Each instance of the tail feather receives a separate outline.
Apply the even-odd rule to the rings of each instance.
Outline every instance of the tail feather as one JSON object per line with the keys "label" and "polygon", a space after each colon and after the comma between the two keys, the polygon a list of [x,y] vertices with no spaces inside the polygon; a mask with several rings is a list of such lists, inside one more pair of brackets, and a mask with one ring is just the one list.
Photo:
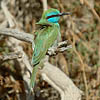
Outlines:
{"label": "tail feather", "polygon": [[38,68],[39,65],[38,65],[33,68],[31,77],[30,84],[30,90],[32,90],[34,88],[35,84],[36,76]]}

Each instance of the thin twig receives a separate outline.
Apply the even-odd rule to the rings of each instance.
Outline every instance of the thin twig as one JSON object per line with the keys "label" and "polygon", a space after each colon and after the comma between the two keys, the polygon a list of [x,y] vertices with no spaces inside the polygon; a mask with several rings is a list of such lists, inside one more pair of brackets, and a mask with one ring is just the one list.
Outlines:
{"label": "thin twig", "polygon": [[100,24],[100,17],[97,13],[94,8],[92,8],[87,0],[84,0],[84,2],[90,9],[94,15],[95,15],[99,22]]}
{"label": "thin twig", "polygon": [[[49,67],[44,67],[43,69],[45,70],[42,70],[42,76],[44,72],[45,73],[46,73],[49,80],[51,78],[52,81],[53,79],[52,84],[53,82],[52,86],[56,86],[54,87],[57,89],[56,87],[58,87],[59,87],[61,91],[57,90],[60,92],[61,92],[61,95],[63,99],[61,100],[77,100],[81,99],[81,93],[82,93],[73,83],[67,76],[66,78],[66,75],[56,67],[52,66],[53,67],[50,67],[52,65],[48,65],[46,62],[45,65],[45,66],[49,66]],[[18,50],[21,51],[21,52],[24,56],[21,63],[21,61],[18,60],[22,68],[23,66],[22,61],[26,66],[26,67],[30,67],[29,61],[27,56],[20,45],[19,44],[20,42],[15,39],[11,38],[10,38],[8,42],[9,42],[8,44],[12,46],[14,43],[16,47],[12,47],[12,49]],[[28,82],[28,77],[26,76],[25,78],[25,75],[27,75],[26,73],[21,73],[23,74],[23,78],[26,83],[28,84],[29,80]],[[12,21],[10,22],[9,23],[9,18],[11,19],[13,18],[9,17],[10,18],[6,17],[8,18],[8,20],[10,27],[14,25],[10,23],[12,22],[14,21],[10,20]],[[7,9],[5,10],[9,13],[8,15],[4,14],[7,16],[9,15],[10,13]],[[52,74],[52,71],[54,71],[54,74]],[[63,74],[64,78],[62,78],[62,76]],[[54,80],[58,79],[57,80],[57,81]],[[25,91],[27,89],[26,87]],[[22,37],[24,37],[23,35]],[[22,71],[24,72],[24,70]],[[26,81],[25,79],[26,78]],[[28,93],[28,90],[27,91]]]}
{"label": "thin twig", "polygon": [[43,10],[46,11],[48,9],[47,0],[42,0],[43,6]]}
{"label": "thin twig", "polygon": [[74,33],[71,31],[71,32],[73,36],[73,44],[72,42],[74,51],[79,58],[80,62],[82,66],[82,73],[84,82],[85,88],[85,90],[86,100],[90,100],[88,98],[88,88],[86,76],[85,71],[85,67],[81,56],[77,51],[75,45]]}
{"label": "thin twig", "polygon": [[61,1],[62,0],[57,0],[59,7],[60,8],[63,13],[65,10]]}
{"label": "thin twig", "polygon": [[88,94],[88,88],[87,81],[86,77],[85,68],[83,61],[80,55],[77,51],[75,47],[74,46],[74,51],[77,55],[78,56],[82,66],[82,71],[83,77],[85,88],[85,90],[86,100],[89,100],[88,97],[89,99]]}
{"label": "thin twig", "polygon": [[8,60],[10,60],[17,59],[22,57],[22,54],[19,52],[11,52],[13,53],[9,53],[5,55],[1,55],[0,58],[0,62],[2,63]]}
{"label": "thin twig", "polygon": [[9,12],[6,6],[5,0],[4,2],[3,0],[1,3],[1,7],[5,15],[10,26],[11,27],[15,27],[16,26],[16,22],[13,17]]}
{"label": "thin twig", "polygon": [[[11,37],[9,37],[7,41],[7,43],[12,49],[12,50],[16,51],[20,51],[21,52],[23,56],[21,60],[19,59],[17,59],[19,63],[22,70],[21,71],[24,82],[24,84],[26,95],[28,95],[29,91],[29,87],[30,87],[29,83],[30,77],[29,70],[31,72],[32,71],[32,67],[29,61],[28,57],[24,51],[23,50],[22,46],[20,45],[21,41],[18,41],[18,40]],[[18,29],[18,25],[15,19],[12,15],[8,10],[5,2],[3,0],[1,3],[3,11],[7,19],[8,23],[10,27],[10,28],[15,27],[17,28],[15,29]],[[15,35],[14,32],[13,34]],[[33,95],[32,97],[34,97]],[[14,31],[15,33],[15,30]],[[18,38],[18,35],[17,36]],[[20,38],[21,40],[21,37]],[[28,70],[25,70],[26,69]]]}
{"label": "thin twig", "polygon": [[62,41],[64,42],[60,42],[59,41],[58,46],[49,48],[47,53],[49,56],[53,56],[58,54],[59,53],[63,52],[73,47],[71,46],[73,45],[68,45],[67,41]]}

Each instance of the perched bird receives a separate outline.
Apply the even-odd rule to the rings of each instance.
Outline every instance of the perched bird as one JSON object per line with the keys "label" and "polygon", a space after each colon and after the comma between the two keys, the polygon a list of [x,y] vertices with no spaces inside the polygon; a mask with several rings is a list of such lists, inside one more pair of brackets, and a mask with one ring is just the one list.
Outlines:
{"label": "perched bird", "polygon": [[34,66],[33,70],[30,83],[30,87],[31,89],[33,88],[35,83],[36,73],[37,72],[40,61],[44,58],[49,47],[50,48],[54,43],[56,39],[57,41],[57,37],[60,37],[60,27],[58,21],[59,21],[61,16],[66,15],[70,15],[70,13],[69,12],[65,13],[61,13],[56,9],[51,8],[51,9],[46,10],[43,14],[42,17],[38,23],[35,23],[41,26],[42,27],[38,30],[37,30],[35,34],[36,34],[35,45],[34,52],[33,50],[32,62],[33,68]]}

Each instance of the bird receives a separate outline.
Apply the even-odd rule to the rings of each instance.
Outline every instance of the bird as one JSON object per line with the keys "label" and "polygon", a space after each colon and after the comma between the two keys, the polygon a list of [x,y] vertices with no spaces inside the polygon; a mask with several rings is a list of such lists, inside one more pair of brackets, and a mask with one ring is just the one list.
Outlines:
{"label": "bird", "polygon": [[40,25],[40,29],[36,30],[35,34],[36,36],[35,42],[34,40],[35,45],[32,57],[32,64],[33,68],[31,77],[30,82],[30,89],[33,89],[35,84],[36,74],[38,70],[39,65],[41,61],[45,56],[48,49],[52,46],[53,46],[53,45],[57,39],[57,38],[61,38],[60,27],[59,23],[58,23],[60,19],[60,17],[66,15],[70,15],[70,12],[60,13],[60,11],[56,9],[52,8],[49,9],[43,12],[42,16],[39,22],[35,23],[38,25]]}

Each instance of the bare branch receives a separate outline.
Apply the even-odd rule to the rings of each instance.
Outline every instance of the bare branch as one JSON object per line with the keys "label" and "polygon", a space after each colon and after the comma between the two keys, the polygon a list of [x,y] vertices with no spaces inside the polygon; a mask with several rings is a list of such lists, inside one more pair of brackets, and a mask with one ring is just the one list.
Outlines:
{"label": "bare branch", "polygon": [[87,0],[83,0],[84,2],[90,9],[95,16],[99,22],[100,24],[100,17],[97,13],[93,7],[92,8],[90,4]]}
{"label": "bare branch", "polygon": [[17,39],[31,43],[33,43],[34,37],[33,35],[28,33],[22,32],[17,29],[3,28],[4,29],[0,29],[0,35],[5,35],[13,37]]}
{"label": "bare branch", "polygon": [[[81,96],[81,92],[73,83],[64,73],[57,68],[58,67],[53,66],[47,62],[46,64],[45,62],[45,67],[42,69],[41,74],[44,79],[56,89],[60,92],[62,100],[80,100]],[[16,40],[17,39],[22,40],[30,43],[33,43],[33,39],[34,39],[32,35],[31,34],[27,34],[23,32],[19,32],[18,30],[13,29],[9,29],[5,28],[7,29],[0,29],[0,34],[5,35],[9,35],[7,36],[15,37],[13,38],[9,38],[9,40],[7,42],[8,45],[12,47],[13,50],[15,51],[19,51],[23,54],[23,58],[21,60],[23,61],[21,61],[18,59],[20,66],[21,64],[23,78],[26,83],[27,83],[27,87],[25,87],[26,93],[29,94],[26,92],[29,92],[28,87],[29,89],[29,82],[30,78],[28,74],[30,73],[26,72],[28,73],[25,73],[25,65],[27,69],[27,70],[31,70],[32,72],[32,68],[29,62],[28,56],[27,56],[23,50],[23,48],[19,45],[21,42],[17,40]],[[14,27],[16,21],[14,19],[11,15],[7,8],[5,4],[2,3],[2,8],[4,12],[8,22],[9,22],[10,27]],[[13,44],[16,46],[12,46]],[[60,51],[66,50],[64,49]],[[62,47],[61,44],[60,46]],[[15,39],[14,38],[15,38],[17,38]]]}
{"label": "bare branch", "polygon": [[[11,35],[12,37],[9,37],[7,41],[8,47],[9,45],[12,49],[12,50],[16,51],[20,51],[21,52],[23,56],[22,59],[17,59],[20,65],[21,69],[21,71],[24,82],[25,92],[27,96],[29,94],[29,90],[30,84],[29,86],[30,77],[29,70],[31,72],[32,71],[32,67],[29,61],[28,57],[24,51],[23,50],[23,49],[20,44],[22,42],[17,40],[18,38],[18,34],[16,37],[17,37],[17,39],[11,38],[13,37],[16,35],[13,33],[13,30],[12,32],[14,35]],[[1,6],[6,17],[9,25],[11,28],[13,27],[17,27],[15,28],[18,29],[18,24],[15,19],[8,10],[5,2],[3,0],[1,3]],[[23,37],[23,35],[19,37],[21,38],[19,39],[23,39],[20,37]],[[32,98],[35,96],[31,95]],[[17,32],[14,30],[14,31],[16,34]],[[21,34],[22,33],[19,34],[20,36]],[[25,99],[28,100],[28,99],[29,98]],[[7,33],[6,31],[5,33]],[[25,70],[26,69],[28,70]]]}
{"label": "bare branch", "polygon": [[22,57],[22,54],[19,52],[15,52],[17,53],[13,52],[5,55],[0,56],[0,63],[2,63],[8,60],[17,59]]}
{"label": "bare branch", "polygon": [[84,93],[76,87],[70,78],[61,71],[61,70],[47,62],[45,62],[44,65],[43,69],[41,70],[41,74],[44,80],[46,81],[57,90],[58,90],[61,96],[61,100],[81,100],[81,95]]}
{"label": "bare branch", "polygon": [[[17,29],[3,28],[4,29],[0,29],[0,35],[4,35],[13,37],[19,40],[21,40],[27,42],[28,42],[34,45],[34,36],[31,34],[23,32],[21,32]],[[51,56],[53,55],[57,55],[59,52],[63,52],[70,48],[72,48],[72,46],[71,45],[67,45],[67,41],[65,41],[58,43],[58,46],[57,47],[53,47],[49,48],[48,52],[46,53]],[[34,47],[34,46],[33,45],[33,47]]]}
{"label": "bare branch", "polygon": [[53,56],[58,54],[59,53],[66,51],[68,49],[72,48],[72,45],[68,45],[67,41],[62,41],[64,42],[59,42],[57,47],[53,47],[49,48],[47,53],[49,56]]}
{"label": "bare branch", "polygon": [[48,7],[47,2],[47,0],[42,0],[43,6],[43,10],[46,11]]}

